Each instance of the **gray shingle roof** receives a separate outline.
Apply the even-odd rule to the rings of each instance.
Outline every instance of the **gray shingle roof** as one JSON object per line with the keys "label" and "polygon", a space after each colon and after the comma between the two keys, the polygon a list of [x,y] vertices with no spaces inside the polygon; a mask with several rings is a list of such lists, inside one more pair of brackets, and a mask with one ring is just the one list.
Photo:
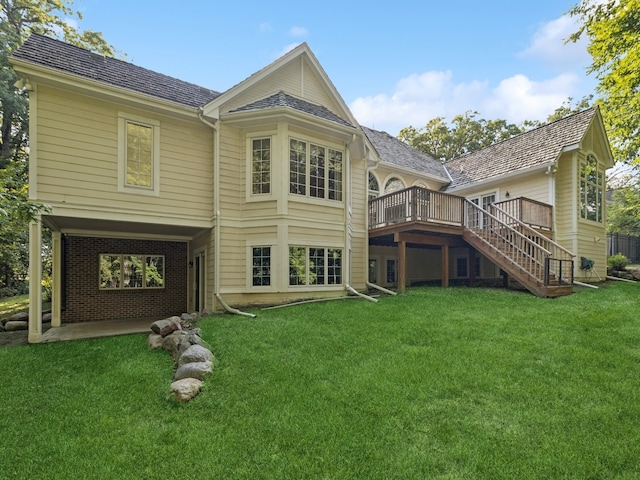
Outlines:
{"label": "gray shingle roof", "polygon": [[420,173],[439,177],[448,182],[449,180],[447,173],[442,163],[414,148],[385,132],[371,129],[363,126],[362,128],[368,138],[378,153],[380,159],[384,162],[396,165],[413,170]]}
{"label": "gray shingle roof", "polygon": [[582,140],[598,108],[597,106],[580,112],[482,149],[451,160],[445,164],[447,169],[453,180],[448,189],[462,187],[480,181],[506,174],[550,163],[557,159],[564,147],[577,144]]}
{"label": "gray shingle roof", "polygon": [[121,60],[92,53],[87,50],[61,41],[37,34],[32,34],[19,49],[15,51],[12,57],[20,60],[111,85],[190,107],[199,107],[216,98],[221,93],[146,69]]}
{"label": "gray shingle roof", "polygon": [[237,112],[262,110],[283,107],[288,107],[327,120],[349,127],[354,128],[354,126],[329,110],[326,107],[308,102],[285,93],[283,90],[271,96],[230,111],[230,113]]}

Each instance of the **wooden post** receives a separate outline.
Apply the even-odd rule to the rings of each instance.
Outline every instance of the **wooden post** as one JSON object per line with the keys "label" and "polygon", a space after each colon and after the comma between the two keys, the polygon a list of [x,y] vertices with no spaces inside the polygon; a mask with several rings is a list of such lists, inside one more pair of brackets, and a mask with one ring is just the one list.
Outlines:
{"label": "wooden post", "polygon": [[442,255],[442,287],[447,288],[449,285],[449,246],[444,244],[441,248]]}
{"label": "wooden post", "polygon": [[399,241],[398,244],[398,292],[403,293],[406,289],[406,241]]}

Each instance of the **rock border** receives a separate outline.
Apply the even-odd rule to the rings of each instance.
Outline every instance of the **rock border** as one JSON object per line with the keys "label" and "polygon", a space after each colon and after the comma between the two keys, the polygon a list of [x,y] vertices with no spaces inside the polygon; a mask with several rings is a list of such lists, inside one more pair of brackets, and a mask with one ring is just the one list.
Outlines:
{"label": "rock border", "polygon": [[186,403],[196,396],[201,391],[205,378],[214,370],[215,358],[212,352],[204,343],[200,337],[201,330],[195,327],[195,322],[200,317],[198,313],[191,314],[183,313],[180,317],[174,316],[153,322],[150,327],[152,332],[147,339],[147,343],[150,349],[163,349],[171,355],[174,362],[174,373],[173,380],[170,386],[170,393],[179,403]]}

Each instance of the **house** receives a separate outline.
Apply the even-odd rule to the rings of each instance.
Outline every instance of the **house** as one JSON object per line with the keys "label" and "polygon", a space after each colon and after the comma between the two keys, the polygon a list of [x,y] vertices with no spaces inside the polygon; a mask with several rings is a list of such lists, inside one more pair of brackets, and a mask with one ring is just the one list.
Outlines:
{"label": "house", "polygon": [[[52,324],[120,318],[157,318],[187,311],[209,309],[244,313],[237,308],[341,295],[389,285],[399,290],[420,282],[514,278],[541,296],[555,296],[551,286],[573,278],[573,251],[604,265],[604,206],[600,195],[604,188],[604,170],[613,164],[599,110],[592,109],[443,165],[386,134],[360,126],[306,43],[224,92],[217,92],[36,34],[11,56],[12,65],[30,92],[30,197],[51,207],[30,229],[30,342],[41,341],[40,255],[43,223],[52,231],[53,265]],[[530,286],[520,272],[538,269],[547,275]],[[557,260],[561,269],[548,265]]]}

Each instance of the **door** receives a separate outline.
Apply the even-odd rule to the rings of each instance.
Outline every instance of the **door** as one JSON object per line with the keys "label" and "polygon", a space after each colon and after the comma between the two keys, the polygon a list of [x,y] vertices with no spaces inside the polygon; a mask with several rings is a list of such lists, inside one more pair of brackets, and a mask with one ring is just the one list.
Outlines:
{"label": "door", "polygon": [[205,260],[205,256],[204,252],[196,254],[194,258],[194,306],[197,312],[202,312],[205,308],[205,299],[206,295],[205,284],[206,273]]}

